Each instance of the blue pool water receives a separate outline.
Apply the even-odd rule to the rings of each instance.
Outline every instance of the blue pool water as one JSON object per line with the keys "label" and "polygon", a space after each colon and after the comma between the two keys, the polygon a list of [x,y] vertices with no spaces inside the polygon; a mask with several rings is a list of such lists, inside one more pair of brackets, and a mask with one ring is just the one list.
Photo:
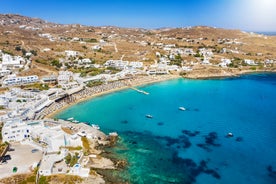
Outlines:
{"label": "blue pool water", "polygon": [[[276,183],[276,74],[253,74],[235,78],[204,80],[197,80],[179,79],[141,87],[138,88],[151,93],[147,96],[132,90],[125,90],[100,97],[74,105],[57,115],[58,118],[66,119],[72,117],[80,121],[98,124],[104,132],[117,131],[121,138],[117,146],[111,150],[119,156],[128,160],[129,165],[126,170],[116,174],[131,183],[225,183],[238,183],[242,184],[253,183],[259,184]],[[225,137],[229,132],[233,133],[234,137]],[[179,111],[180,106],[186,107],[186,111]],[[154,118],[146,118],[145,114],[151,114]]]}

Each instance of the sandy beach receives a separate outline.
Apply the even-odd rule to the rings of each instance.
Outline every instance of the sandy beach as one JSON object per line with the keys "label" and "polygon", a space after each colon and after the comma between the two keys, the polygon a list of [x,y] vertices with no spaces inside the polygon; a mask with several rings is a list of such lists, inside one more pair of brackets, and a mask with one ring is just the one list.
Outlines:
{"label": "sandy beach", "polygon": [[[56,110],[50,113],[45,116],[47,118],[53,118],[55,115],[69,107],[78,103],[89,100],[96,97],[116,92],[122,90],[128,89],[132,87],[134,87],[146,85],[174,79],[181,78],[181,76],[177,75],[161,75],[159,76],[140,76],[136,78],[122,81],[120,81],[122,85],[113,85],[116,87],[111,87],[111,88],[107,90],[103,90],[99,92],[91,93],[84,95],[81,96],[77,94],[73,94],[75,99],[74,101],[69,103],[65,103],[60,107]],[[89,92],[93,91],[93,88],[86,88]],[[109,84],[106,85],[112,85],[113,83]],[[101,86],[97,86],[95,87],[99,87]],[[48,106],[46,109],[49,108]]]}

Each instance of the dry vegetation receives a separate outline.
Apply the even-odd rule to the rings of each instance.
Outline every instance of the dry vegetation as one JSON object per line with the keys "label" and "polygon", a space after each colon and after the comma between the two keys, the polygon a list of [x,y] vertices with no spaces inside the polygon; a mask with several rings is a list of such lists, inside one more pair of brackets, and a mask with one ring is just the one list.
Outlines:
{"label": "dry vegetation", "polygon": [[[200,26],[189,28],[163,29],[153,30],[120,28],[116,27],[96,27],[77,25],[63,25],[45,22],[44,20],[30,18],[18,15],[0,15],[0,20],[5,20],[5,24],[0,26],[0,50],[16,55],[22,55],[23,51],[35,51],[36,54],[31,57],[32,61],[31,70],[22,72],[21,75],[30,75],[35,74],[39,76],[51,75],[57,73],[57,69],[50,64],[54,60],[58,60],[65,57],[64,50],[75,50],[80,52],[82,58],[89,58],[96,62],[101,64],[110,59],[120,59],[123,55],[124,60],[135,61],[142,61],[146,64],[152,64],[156,59],[155,52],[166,53],[163,49],[154,45],[153,43],[174,44],[181,48],[193,48],[195,52],[199,47],[205,47],[212,48],[215,52],[214,62],[218,61],[221,57],[231,58],[236,57],[241,59],[245,58],[258,60],[271,59],[276,59],[276,36],[269,37],[242,32],[238,30],[229,30]],[[236,39],[243,44],[228,44],[218,43],[218,39]],[[241,54],[222,54],[217,52],[223,48],[231,50],[239,50]],[[38,35],[48,33],[55,39],[52,40]],[[98,51],[91,50],[94,45],[101,45],[102,50]],[[188,56],[183,56],[184,60],[190,61],[196,58]],[[20,28],[20,25],[25,25],[31,29]],[[49,47],[50,51],[44,51],[42,50]],[[75,36],[81,40],[74,41]],[[38,28],[36,31],[30,28]],[[100,44],[100,40],[106,41]],[[115,45],[118,48],[116,53]],[[141,42],[145,43],[143,46]]]}

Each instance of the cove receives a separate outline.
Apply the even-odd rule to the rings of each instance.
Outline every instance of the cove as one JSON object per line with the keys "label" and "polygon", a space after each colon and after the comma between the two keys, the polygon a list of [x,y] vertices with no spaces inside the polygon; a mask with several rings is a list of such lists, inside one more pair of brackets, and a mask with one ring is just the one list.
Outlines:
{"label": "cove", "polygon": [[[111,150],[120,157],[127,159],[129,165],[127,169],[114,174],[131,183],[243,183],[276,183],[276,133],[276,74],[269,73],[244,75],[236,78],[201,80],[178,79],[139,87],[139,89],[146,91],[149,96],[130,89],[95,98],[75,105],[56,115],[56,118],[65,119],[73,117],[79,121],[94,124],[98,124],[105,133],[113,131],[118,132],[121,138],[117,146]],[[185,111],[178,110],[180,106],[185,107]],[[147,114],[151,114],[153,118],[146,118]],[[226,136],[230,131],[234,137]]]}

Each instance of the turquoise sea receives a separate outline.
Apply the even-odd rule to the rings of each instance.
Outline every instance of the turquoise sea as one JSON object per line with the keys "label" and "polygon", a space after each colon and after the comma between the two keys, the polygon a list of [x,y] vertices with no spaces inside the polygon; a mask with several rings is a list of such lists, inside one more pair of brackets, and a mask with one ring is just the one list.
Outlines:
{"label": "turquoise sea", "polygon": [[[233,183],[246,184],[250,183],[259,184],[268,184],[276,183],[276,74],[265,73],[261,74],[252,74],[234,78],[203,80],[178,79],[140,87],[138,88],[150,92],[149,96],[132,90],[126,90],[95,98],[75,105],[58,114],[57,118],[65,119],[72,117],[80,121],[98,124],[105,133],[115,131],[119,133],[121,139],[116,147],[110,150],[121,158],[127,159],[129,164],[126,170],[119,172],[114,172],[114,176],[119,176],[130,183],[183,183],[214,184],[219,183],[224,184]],[[178,110],[180,106],[186,107],[185,111]],[[229,132],[233,133],[233,137],[226,137]],[[146,118],[147,114],[151,114],[154,118]]]}

